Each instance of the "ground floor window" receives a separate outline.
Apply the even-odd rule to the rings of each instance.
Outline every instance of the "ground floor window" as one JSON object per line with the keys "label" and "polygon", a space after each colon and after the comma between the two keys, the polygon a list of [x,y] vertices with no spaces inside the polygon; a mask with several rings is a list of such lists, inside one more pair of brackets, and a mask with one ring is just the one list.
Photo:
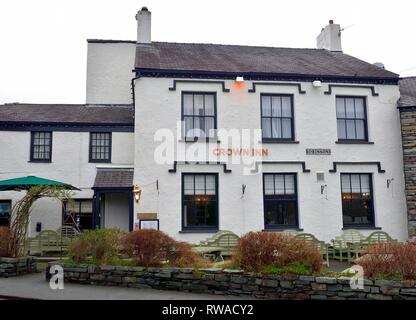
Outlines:
{"label": "ground floor window", "polygon": [[0,226],[9,226],[10,222],[11,205],[11,201],[9,200],[0,200]]}
{"label": "ground floor window", "polygon": [[374,215],[372,191],[372,178],[371,174],[341,174],[342,203],[343,217],[343,223],[344,227],[358,227],[356,226],[370,227],[374,227]]}
{"label": "ground floor window", "polygon": [[264,213],[265,227],[267,229],[283,228],[298,227],[297,185],[296,180],[296,174],[292,173],[265,173],[263,177]]}
{"label": "ground floor window", "polygon": [[65,203],[64,210],[63,225],[71,225],[77,229],[82,230],[93,229],[92,199],[75,199],[73,203],[68,203],[70,202]]}
{"label": "ground floor window", "polygon": [[182,174],[182,190],[183,224],[183,229],[218,229],[218,174],[196,174]]}

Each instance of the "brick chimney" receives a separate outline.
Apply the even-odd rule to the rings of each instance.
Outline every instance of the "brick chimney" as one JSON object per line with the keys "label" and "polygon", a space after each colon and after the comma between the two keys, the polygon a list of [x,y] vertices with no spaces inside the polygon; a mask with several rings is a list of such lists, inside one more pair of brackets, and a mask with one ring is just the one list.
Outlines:
{"label": "brick chimney", "polygon": [[151,43],[151,13],[148,9],[148,8],[143,6],[141,10],[137,12],[136,16],[137,24],[137,43]]}
{"label": "brick chimney", "polygon": [[322,30],[320,34],[318,35],[317,40],[317,48],[320,49],[325,49],[331,51],[335,51],[342,52],[341,39],[341,29],[339,24],[334,24],[334,20],[330,20],[328,25],[324,28]]}

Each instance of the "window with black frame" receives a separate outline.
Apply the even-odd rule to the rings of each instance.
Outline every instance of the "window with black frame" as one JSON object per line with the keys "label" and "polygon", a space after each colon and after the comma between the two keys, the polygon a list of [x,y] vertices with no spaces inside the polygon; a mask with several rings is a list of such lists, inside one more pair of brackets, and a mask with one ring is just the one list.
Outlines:
{"label": "window with black frame", "polygon": [[202,93],[182,92],[182,119],[184,127],[184,134],[185,140],[196,140],[202,138],[206,138],[206,139],[215,137],[216,133],[215,131],[216,127],[216,93]]}
{"label": "window with black frame", "polygon": [[0,226],[9,226],[10,222],[11,205],[11,201],[9,200],[0,200]]}
{"label": "window with black frame", "polygon": [[264,209],[265,229],[293,228],[298,227],[298,214],[296,173],[280,173],[276,174],[268,173],[263,175],[264,195]]}
{"label": "window with black frame", "polygon": [[291,95],[261,94],[261,119],[262,135],[263,141],[272,140],[293,140],[294,138],[293,104],[293,99]]}
{"label": "window with black frame", "polygon": [[80,230],[84,230],[93,229],[93,222],[92,199],[76,199],[71,202],[66,202],[64,208],[63,224],[73,226]]}
{"label": "window with black frame", "polygon": [[89,162],[111,162],[111,157],[112,139],[111,132],[100,133],[96,133],[90,132],[90,147]]}
{"label": "window with black frame", "polygon": [[373,207],[372,184],[372,178],[371,174],[357,174],[341,174],[342,205],[343,215],[343,223],[344,227],[355,227],[359,226],[368,227],[374,227],[374,214]]}
{"label": "window with black frame", "polygon": [[52,132],[48,131],[37,131],[35,132],[31,132],[31,146],[30,161],[37,162],[50,162],[52,153]]}
{"label": "window with black frame", "polygon": [[183,174],[182,179],[183,211],[183,230],[192,229],[218,229],[218,178],[217,174]]}
{"label": "window with black frame", "polygon": [[336,109],[337,123],[338,141],[367,141],[367,120],[366,113],[365,98],[361,97],[346,97],[338,96],[336,99]]}

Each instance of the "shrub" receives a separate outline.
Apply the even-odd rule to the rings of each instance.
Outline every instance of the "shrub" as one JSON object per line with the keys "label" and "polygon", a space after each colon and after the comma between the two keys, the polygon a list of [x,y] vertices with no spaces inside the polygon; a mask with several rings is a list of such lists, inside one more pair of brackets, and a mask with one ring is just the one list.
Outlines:
{"label": "shrub", "polygon": [[254,271],[259,272],[263,269],[272,267],[281,268],[292,265],[303,266],[312,272],[317,272],[321,271],[323,261],[321,255],[317,249],[313,247],[303,240],[294,238],[294,237],[283,233],[261,232],[250,232],[240,239],[233,261],[234,265],[238,266],[247,271]]}
{"label": "shrub", "polygon": [[197,266],[202,263],[202,259],[197,253],[192,250],[192,246],[190,244],[183,242],[179,242],[170,237],[164,232],[156,230],[136,230],[124,236],[122,240],[122,244],[124,253],[135,260],[136,265],[147,267],[157,267],[161,266],[163,262],[167,262],[172,266],[180,267],[191,266]]}
{"label": "shrub", "polygon": [[416,247],[414,244],[406,243],[384,243],[382,244],[373,244],[368,246],[364,255],[357,260],[356,263],[363,267],[365,276],[372,278],[401,278],[409,280],[416,280]]}
{"label": "shrub", "polygon": [[118,256],[120,240],[123,234],[119,229],[113,228],[104,229],[88,230],[82,232],[79,237],[72,242],[70,246],[69,255],[74,261],[81,262],[85,261],[88,255],[92,257],[92,262],[99,264],[111,263],[112,260]]}
{"label": "shrub", "polygon": [[10,233],[10,229],[7,227],[0,227],[0,257],[9,257],[10,255],[10,238],[11,234]]}

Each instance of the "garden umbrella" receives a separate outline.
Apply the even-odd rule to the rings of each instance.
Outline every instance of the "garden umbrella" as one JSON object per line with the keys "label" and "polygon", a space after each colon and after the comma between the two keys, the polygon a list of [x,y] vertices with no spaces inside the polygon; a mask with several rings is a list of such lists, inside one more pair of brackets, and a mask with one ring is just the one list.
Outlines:
{"label": "garden umbrella", "polygon": [[26,177],[4,180],[0,181],[0,191],[18,191],[27,190],[34,186],[52,186],[61,187],[68,190],[81,190],[71,185],[57,181],[42,178],[34,176],[26,176]]}

